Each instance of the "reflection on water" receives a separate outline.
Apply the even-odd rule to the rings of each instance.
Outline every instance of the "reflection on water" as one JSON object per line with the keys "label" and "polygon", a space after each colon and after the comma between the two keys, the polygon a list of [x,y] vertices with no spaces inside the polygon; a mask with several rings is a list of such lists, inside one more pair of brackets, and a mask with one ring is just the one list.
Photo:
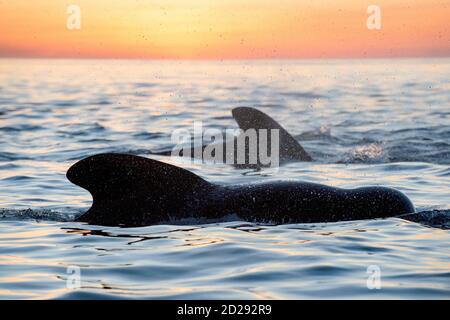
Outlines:
{"label": "reflection on water", "polygon": [[[450,186],[450,99],[450,60],[340,61],[242,61],[226,62],[18,60],[2,59],[0,63],[0,266],[0,298],[98,298],[121,297],[196,298],[449,298],[450,255],[448,251],[449,231],[428,226],[448,227]],[[297,179],[337,186],[385,185],[397,188],[406,193],[422,213],[408,218],[312,225],[293,225],[273,226],[236,221],[236,216],[220,222],[186,220],[178,225],[165,225],[128,229],[91,226],[70,221],[90,206],[91,198],[85,191],[69,183],[65,177],[66,169],[77,160],[91,154],[109,151],[138,154],[180,165],[211,181],[219,183],[243,183],[276,179]],[[172,150],[171,132],[179,128],[192,129],[193,121],[202,121],[205,128],[236,128],[230,109],[239,106],[256,107],[271,115],[296,137],[316,161],[311,163],[291,163],[275,171],[238,169],[222,164],[202,163],[151,155],[155,152]],[[382,290],[369,290],[366,285],[368,265],[379,265],[382,275]],[[82,289],[66,289],[67,266],[80,266],[82,276]]]}
{"label": "reflection on water", "polygon": [[[425,227],[399,219],[307,225],[261,226],[240,222],[203,225],[199,227],[163,225],[128,229],[98,227],[69,223],[34,223],[19,221],[5,221],[0,240],[0,297],[21,298],[103,298],[116,296],[134,298],[307,298],[448,298],[450,294],[450,262],[447,245],[450,238],[448,231]],[[380,266],[382,290],[371,290],[366,287],[367,269],[371,265]],[[81,289],[65,288],[68,279],[67,266],[78,265],[81,269]]]}

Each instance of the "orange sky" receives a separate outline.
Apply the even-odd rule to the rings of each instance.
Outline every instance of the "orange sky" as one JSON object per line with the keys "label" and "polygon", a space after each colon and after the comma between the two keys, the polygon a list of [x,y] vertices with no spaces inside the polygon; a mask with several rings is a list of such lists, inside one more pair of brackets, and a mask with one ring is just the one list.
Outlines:
{"label": "orange sky", "polygon": [[[0,56],[11,57],[147,58],[216,59],[277,58],[328,58],[450,56],[450,0],[285,0],[122,0],[14,0],[0,2]],[[366,26],[367,15],[366,10],[371,3],[381,6],[382,21],[381,30],[368,30]],[[69,4],[77,4],[81,9],[81,30],[67,30],[66,25],[67,15],[66,10]]]}

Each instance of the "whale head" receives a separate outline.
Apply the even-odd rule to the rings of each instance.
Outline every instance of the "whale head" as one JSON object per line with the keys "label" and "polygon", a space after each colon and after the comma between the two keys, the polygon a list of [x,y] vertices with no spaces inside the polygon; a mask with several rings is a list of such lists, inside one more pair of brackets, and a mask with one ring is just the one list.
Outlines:
{"label": "whale head", "polygon": [[414,206],[410,199],[403,193],[399,190],[387,187],[377,187],[363,187],[355,189],[349,189],[344,192],[346,195],[346,201],[348,208],[352,208],[351,210],[352,220],[359,217],[362,218],[382,218],[398,216],[403,214],[416,212]]}

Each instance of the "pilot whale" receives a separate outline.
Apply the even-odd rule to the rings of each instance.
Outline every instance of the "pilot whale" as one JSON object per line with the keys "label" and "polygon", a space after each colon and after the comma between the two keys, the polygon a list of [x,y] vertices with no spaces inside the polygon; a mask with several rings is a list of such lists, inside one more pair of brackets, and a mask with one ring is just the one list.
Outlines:
{"label": "pilot whale", "polygon": [[128,154],[105,153],[91,156],[81,160],[71,166],[67,172],[67,178],[73,183],[89,191],[94,199],[90,209],[76,220],[99,225],[134,227],[165,223],[178,219],[197,217],[219,219],[229,214],[236,214],[242,220],[258,222],[283,223],[310,223],[381,218],[395,216],[407,213],[413,213],[415,209],[411,201],[400,191],[385,187],[365,187],[353,189],[345,189],[298,181],[276,181],[238,185],[222,185],[211,183],[185,169],[152,159]]}
{"label": "pilot whale", "polygon": [[[259,148],[262,140],[261,134],[266,134],[267,150],[271,150],[271,145],[276,141],[272,141],[271,130],[277,130],[278,136],[277,162],[276,165],[292,162],[304,161],[307,162],[314,160],[312,158],[292,135],[276,121],[268,115],[261,111],[251,107],[237,107],[232,110],[232,115],[242,131],[243,132],[230,141],[225,139],[221,143],[220,147],[223,151],[223,158],[218,160],[243,168],[257,168],[266,166],[259,156],[261,156]],[[178,155],[205,159],[204,152],[207,147],[211,148],[217,142],[211,144],[195,147],[191,145],[181,149]],[[165,151],[161,152],[151,152],[155,155],[169,156],[173,155],[172,151]],[[250,130],[254,130],[256,139],[251,142],[246,135]],[[240,151],[238,142],[241,137],[244,145],[244,149]],[[239,162],[237,152],[243,152],[242,158],[245,161]],[[256,161],[252,163],[249,153],[254,152],[254,157]],[[250,143],[254,143],[254,149],[249,146]],[[230,158],[233,163],[228,163]]]}

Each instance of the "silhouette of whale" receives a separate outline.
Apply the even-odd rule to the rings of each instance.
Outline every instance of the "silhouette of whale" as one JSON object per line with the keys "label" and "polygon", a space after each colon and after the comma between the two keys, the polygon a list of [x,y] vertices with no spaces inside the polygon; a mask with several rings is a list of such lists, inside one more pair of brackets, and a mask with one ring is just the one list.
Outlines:
{"label": "silhouette of whale", "polygon": [[[244,131],[231,141],[223,140],[220,147],[224,152],[221,161],[226,162],[232,159],[233,163],[236,167],[251,168],[266,167],[260,160],[259,153],[259,143],[262,132],[267,136],[267,149],[271,151],[271,130],[278,130],[278,135],[279,139],[278,144],[278,155],[277,164],[282,164],[290,162],[305,161],[313,161],[312,157],[308,154],[295,138],[284,129],[279,123],[269,116],[261,111],[250,107],[240,107],[232,109],[232,115],[238,124],[239,128]],[[201,157],[204,161],[204,155],[205,148],[216,143],[205,145],[196,148],[192,145],[180,151],[180,156],[186,156],[185,151],[190,157],[197,158]],[[256,134],[255,149],[249,148],[250,141],[245,138],[246,131],[254,129]],[[238,141],[241,137],[243,139],[244,147],[243,163],[239,163],[237,159]],[[172,151],[165,151],[161,152],[151,152],[155,155],[168,156],[172,155]],[[249,156],[250,152],[255,152],[256,163],[252,163]],[[227,154],[230,144],[232,144],[232,155]]]}
{"label": "silhouette of whale", "polygon": [[100,225],[133,227],[151,225],[189,217],[221,218],[229,214],[237,214],[240,219],[254,222],[289,223],[333,222],[337,221],[382,218],[415,212],[413,204],[403,193],[394,189],[383,187],[365,187],[353,189],[343,189],[312,183],[292,181],[281,181],[228,186],[213,184],[185,169],[148,158],[126,154],[107,153],[91,156],[79,161],[68,169],[67,178],[73,183],[89,191],[93,198],[93,206],[76,220]]}

